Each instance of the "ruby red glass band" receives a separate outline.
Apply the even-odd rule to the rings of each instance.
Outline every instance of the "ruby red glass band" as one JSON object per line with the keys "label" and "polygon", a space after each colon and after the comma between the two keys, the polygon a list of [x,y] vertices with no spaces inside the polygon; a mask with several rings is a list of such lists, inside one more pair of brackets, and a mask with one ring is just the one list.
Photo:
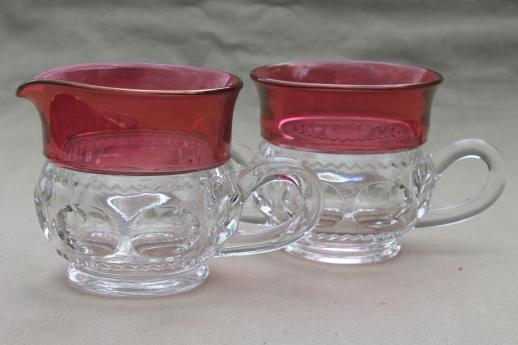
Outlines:
{"label": "ruby red glass band", "polygon": [[55,164],[71,169],[106,174],[135,175],[171,174],[208,169],[221,165],[231,158],[231,132],[233,108],[242,83],[240,79],[228,73],[200,68],[170,65],[117,63],[98,63],[62,67],[41,74],[18,88],[17,95],[29,99],[36,104],[42,118],[45,156]]}
{"label": "ruby red glass band", "polygon": [[352,61],[307,61],[272,65],[256,68],[251,74],[260,94],[261,108],[261,132],[263,137],[275,145],[321,152],[350,153],[388,152],[415,148],[426,142],[429,126],[431,102],[437,87],[442,81],[442,77],[439,73],[423,68],[376,62]]}

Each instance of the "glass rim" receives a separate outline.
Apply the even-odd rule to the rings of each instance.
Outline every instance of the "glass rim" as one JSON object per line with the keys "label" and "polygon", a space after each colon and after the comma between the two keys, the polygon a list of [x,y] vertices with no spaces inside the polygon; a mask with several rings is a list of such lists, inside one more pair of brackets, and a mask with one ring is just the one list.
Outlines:
{"label": "glass rim", "polygon": [[[444,78],[439,72],[428,68],[380,61],[362,60],[299,60],[265,65],[254,68],[249,74],[250,78],[256,82],[266,84],[289,87],[295,87],[319,89],[324,89],[370,91],[377,91],[407,89],[411,89],[435,86],[443,82]],[[413,69],[420,70],[426,73],[430,73],[435,79],[427,81],[404,83],[382,84],[351,84],[329,83],[322,83],[291,81],[279,78],[265,77],[258,76],[259,72],[275,68],[283,67],[291,65],[312,64],[316,65],[321,64],[346,64],[379,65],[383,65],[401,69]]]}
{"label": "glass rim", "polygon": [[[229,72],[201,67],[188,66],[184,65],[149,63],[125,62],[98,62],[94,63],[87,63],[68,65],[50,69],[23,83],[16,89],[17,97],[25,87],[34,84],[52,84],[103,91],[123,92],[158,95],[192,95],[201,94],[220,93],[232,90],[240,90],[243,86],[243,81],[237,76]],[[97,85],[93,83],[86,83],[56,79],[51,77],[46,77],[57,73],[69,71],[82,68],[86,69],[123,68],[140,68],[172,70],[175,69],[188,69],[205,73],[212,73],[225,75],[230,77],[231,83],[228,85],[213,88],[173,89],[150,89],[128,88]]]}

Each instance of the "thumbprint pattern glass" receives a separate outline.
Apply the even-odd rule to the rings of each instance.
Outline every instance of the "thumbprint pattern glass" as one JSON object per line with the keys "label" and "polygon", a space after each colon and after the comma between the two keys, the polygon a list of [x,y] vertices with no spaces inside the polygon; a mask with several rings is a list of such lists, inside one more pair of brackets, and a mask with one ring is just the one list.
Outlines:
{"label": "thumbprint pattern glass", "polygon": [[[44,153],[47,159],[35,189],[36,208],[42,231],[60,255],[69,261],[67,279],[72,286],[91,293],[116,296],[153,296],[179,293],[196,287],[205,280],[209,272],[207,262],[210,257],[264,252],[281,248],[301,238],[316,224],[321,207],[320,192],[317,179],[294,160],[276,158],[256,163],[237,173],[232,168],[230,147],[232,114],[235,100],[242,84],[238,78],[225,72],[182,66],[120,63],[101,63],[62,67],[43,73],[18,88],[17,95],[31,100],[39,110],[43,126]],[[242,205],[249,196],[273,181],[278,181],[295,186],[301,207],[295,209],[285,204],[294,214],[289,220],[259,231],[238,229]]]}
{"label": "thumbprint pattern glass", "polygon": [[[466,139],[453,144],[433,155],[429,154],[425,145],[429,129],[432,98],[442,78],[439,73],[423,68],[376,62],[348,61],[311,61],[271,65],[257,68],[251,74],[259,92],[261,105],[261,132],[264,139],[257,150],[255,160],[277,157],[290,157],[302,162],[318,176],[324,195],[324,206],[317,228],[303,239],[286,248],[289,253],[320,262],[351,264],[381,262],[397,255],[401,247],[398,238],[412,228],[447,224],[465,219],[481,212],[492,204],[500,195],[504,186],[504,163],[501,155],[494,147],[479,139]],[[435,183],[452,163],[462,158],[478,158],[488,166],[488,179],[478,196],[459,205],[436,209],[428,209]],[[267,221],[276,220],[280,222],[290,217],[282,207],[272,207],[272,201],[282,194],[286,199],[296,195],[291,185],[281,188],[272,185],[268,189],[254,194],[255,204]],[[250,215],[248,219],[258,222],[265,221],[259,216]]]}

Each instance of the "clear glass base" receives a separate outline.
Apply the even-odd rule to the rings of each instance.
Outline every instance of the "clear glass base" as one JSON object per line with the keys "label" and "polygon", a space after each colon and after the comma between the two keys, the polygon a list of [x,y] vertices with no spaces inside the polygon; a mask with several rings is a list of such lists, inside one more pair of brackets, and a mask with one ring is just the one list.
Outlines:
{"label": "clear glass base", "polygon": [[105,274],[84,269],[84,267],[74,264],[70,264],[68,268],[67,281],[73,287],[79,290],[89,293],[99,295],[119,297],[141,297],[162,296],[176,294],[184,292],[194,288],[202,284],[207,279],[209,272],[208,264],[203,263],[186,272],[170,274],[159,274],[155,276],[129,276],[125,277],[120,275]]}
{"label": "clear glass base", "polygon": [[376,241],[368,243],[349,242],[329,243],[312,241],[305,239],[289,246],[285,249],[289,253],[310,260],[324,263],[343,264],[363,264],[383,262],[388,260],[396,256],[400,252],[401,246],[396,238],[392,238],[382,241]]}

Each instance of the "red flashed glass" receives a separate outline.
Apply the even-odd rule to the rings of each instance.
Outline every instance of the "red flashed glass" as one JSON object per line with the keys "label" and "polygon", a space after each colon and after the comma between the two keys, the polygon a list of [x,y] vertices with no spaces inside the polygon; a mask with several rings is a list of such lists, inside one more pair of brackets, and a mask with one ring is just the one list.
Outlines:
{"label": "red flashed glass", "polygon": [[196,171],[219,166],[231,158],[230,144],[233,108],[242,83],[240,79],[228,73],[199,68],[170,65],[115,63],[98,63],[63,67],[43,73],[18,88],[17,95],[29,99],[37,106],[42,119],[45,156],[54,163],[67,168],[96,173],[124,175],[142,175],[169,174]]}
{"label": "red flashed glass", "polygon": [[251,78],[255,81],[260,95],[262,136],[273,144],[283,146],[321,152],[350,153],[387,152],[414,148],[426,142],[429,126],[431,102],[437,86],[441,83],[442,77],[439,73],[423,68],[376,62],[350,61],[309,61],[279,64],[260,67],[251,72]]}

